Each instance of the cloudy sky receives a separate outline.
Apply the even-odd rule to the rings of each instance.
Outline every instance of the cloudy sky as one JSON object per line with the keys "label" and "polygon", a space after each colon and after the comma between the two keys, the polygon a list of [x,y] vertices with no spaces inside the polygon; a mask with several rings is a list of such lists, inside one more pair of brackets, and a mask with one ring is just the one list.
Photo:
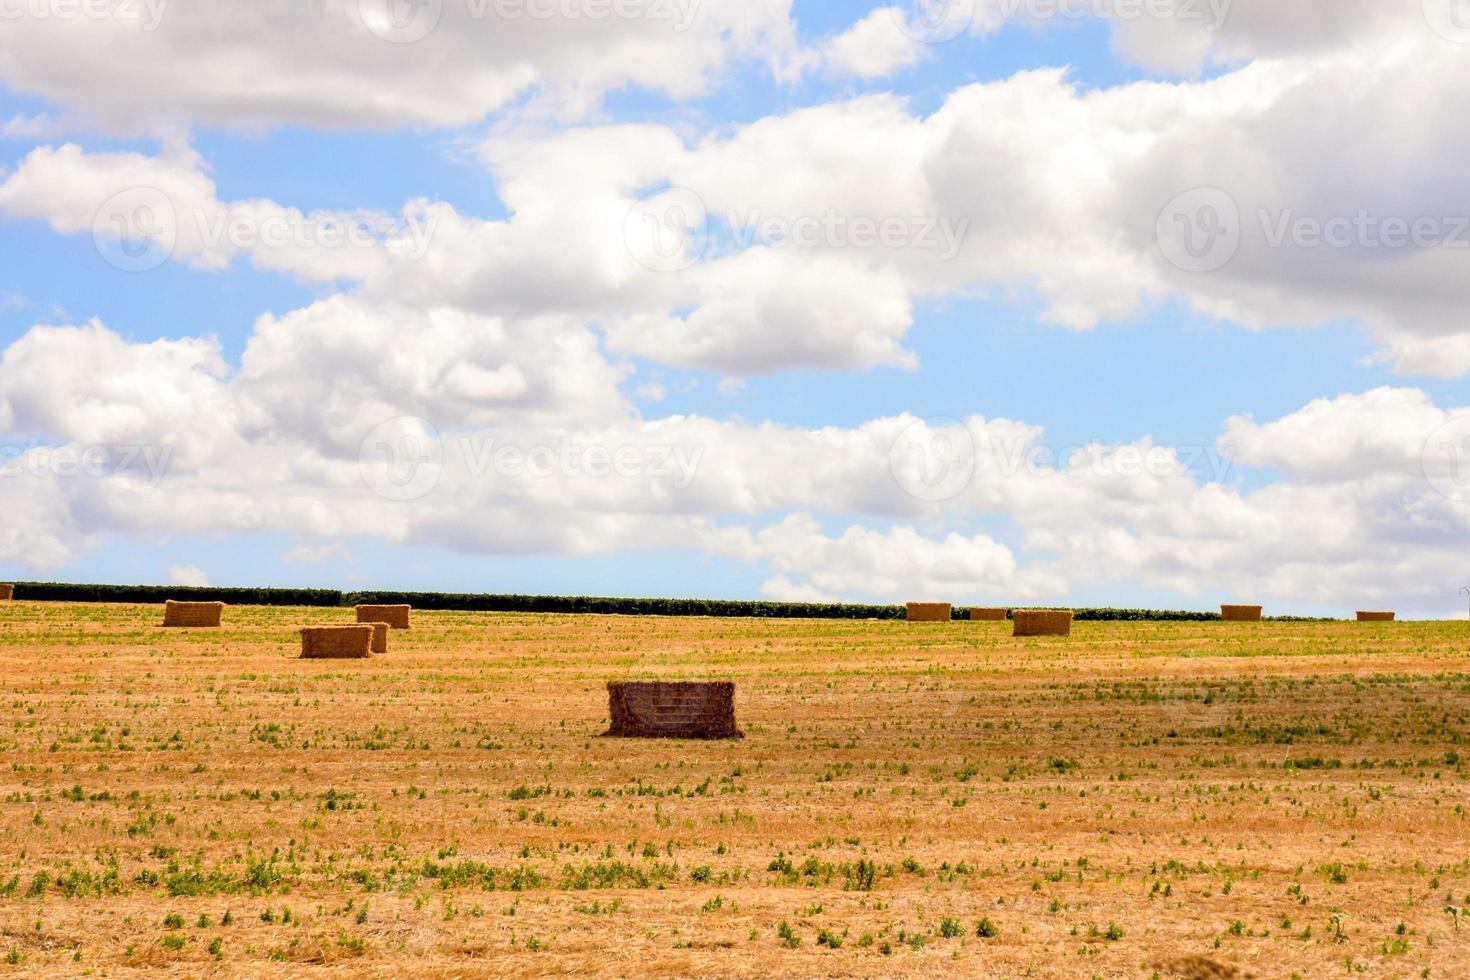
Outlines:
{"label": "cloudy sky", "polygon": [[1272,612],[1463,614],[1470,578],[1470,2],[1451,0],[939,0],[906,7],[756,0],[0,0],[0,578],[648,595],[1213,607],[1223,601],[1263,601]]}

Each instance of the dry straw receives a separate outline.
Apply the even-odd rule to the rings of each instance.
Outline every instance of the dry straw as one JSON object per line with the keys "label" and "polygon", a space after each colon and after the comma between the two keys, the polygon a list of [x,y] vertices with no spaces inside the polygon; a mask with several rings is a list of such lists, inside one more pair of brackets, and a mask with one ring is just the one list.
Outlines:
{"label": "dry straw", "polygon": [[951,605],[947,603],[927,602],[909,602],[906,607],[906,617],[908,621],[919,622],[949,622],[952,617]]}
{"label": "dry straw", "polygon": [[1393,622],[1396,618],[1396,613],[1392,611],[1357,611],[1356,616],[1357,620],[1363,622]]}
{"label": "dry straw", "polygon": [[1230,622],[1261,622],[1263,607],[1259,605],[1221,605],[1222,620]]}
{"label": "dry straw", "polygon": [[410,629],[409,619],[411,606],[407,605],[359,605],[355,607],[357,618],[357,622],[361,624],[384,623],[395,629]]}
{"label": "dry straw", "polygon": [[627,737],[697,739],[736,739],[744,737],[736,723],[734,706],[735,684],[731,682],[608,681],[610,727],[605,736]]}
{"label": "dry straw", "polygon": [[222,613],[225,607],[224,602],[185,602],[166,600],[163,627],[215,628],[221,626]]}
{"label": "dry straw", "polygon": [[375,632],[373,624],[308,628],[301,629],[302,650],[301,657],[305,659],[360,659],[369,657]]}
{"label": "dry straw", "polygon": [[9,601],[13,600],[14,594],[14,584],[0,584],[0,601]]}
{"label": "dry straw", "polygon": [[969,619],[973,621],[1003,621],[1007,619],[1009,610],[1004,607],[997,608],[991,607],[972,607],[969,611]]}
{"label": "dry straw", "polygon": [[388,634],[390,627],[388,623],[371,623],[373,630],[371,650],[375,654],[383,654],[388,652]]}
{"label": "dry straw", "polygon": [[1069,610],[1023,610],[1017,609],[1012,614],[1014,624],[1013,635],[1017,637],[1042,636],[1065,636],[1070,634],[1074,614]]}

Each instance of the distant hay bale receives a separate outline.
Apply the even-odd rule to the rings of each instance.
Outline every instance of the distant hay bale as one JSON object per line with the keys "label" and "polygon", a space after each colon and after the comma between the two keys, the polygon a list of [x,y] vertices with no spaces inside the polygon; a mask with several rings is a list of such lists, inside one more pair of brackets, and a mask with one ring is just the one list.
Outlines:
{"label": "distant hay bale", "polygon": [[1361,622],[1392,622],[1396,620],[1396,613],[1392,611],[1357,611],[1356,616],[1357,620]]}
{"label": "distant hay bale", "polygon": [[370,657],[375,630],[373,624],[307,628],[300,629],[302,643],[301,659],[361,659]]}
{"label": "distant hay bale", "polygon": [[949,622],[953,616],[950,603],[926,602],[909,602],[906,607],[906,617],[908,621],[917,622]]}
{"label": "distant hay bale", "polygon": [[222,612],[226,605],[222,602],[186,602],[166,600],[163,627],[215,628],[221,626]]}
{"label": "distant hay bale", "polygon": [[745,737],[736,724],[734,706],[735,684],[731,682],[612,681],[607,683],[611,724],[604,736],[617,737],[699,739],[737,739]]}
{"label": "distant hay bale", "polygon": [[358,624],[385,623],[395,629],[410,629],[409,620],[411,605],[356,605],[356,611]]}
{"label": "distant hay bale", "polygon": [[371,652],[375,654],[383,654],[388,652],[388,634],[390,627],[388,623],[371,623],[373,630],[371,646]]}
{"label": "distant hay bale", "polygon": [[1255,975],[1246,973],[1234,964],[1218,961],[1205,956],[1196,954],[1180,958],[1165,964],[1154,964],[1166,972],[1168,977],[1180,980],[1242,980]]}
{"label": "distant hay bale", "polygon": [[1026,610],[1016,609],[1012,614],[1014,624],[1013,636],[1020,637],[1043,636],[1065,636],[1070,634],[1073,620],[1073,612],[1069,610]]}
{"label": "distant hay bale", "polygon": [[0,601],[12,601],[14,596],[14,584],[0,584]]}
{"label": "distant hay bale", "polygon": [[1004,607],[970,607],[968,618],[972,621],[1005,621],[1008,617],[1009,610]]}
{"label": "distant hay bale", "polygon": [[1222,620],[1229,622],[1261,622],[1263,607],[1259,605],[1221,605]]}

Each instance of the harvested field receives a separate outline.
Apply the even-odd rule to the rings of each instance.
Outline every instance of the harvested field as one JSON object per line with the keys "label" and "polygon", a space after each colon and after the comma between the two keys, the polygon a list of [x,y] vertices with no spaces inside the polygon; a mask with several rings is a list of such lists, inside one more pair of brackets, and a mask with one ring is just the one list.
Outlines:
{"label": "harvested field", "polygon": [[[1466,623],[1075,623],[1071,637],[1025,640],[960,622],[916,631],[902,622],[507,615],[422,612],[388,657],[353,662],[299,661],[297,627],[339,624],[341,610],[232,606],[226,626],[203,634],[157,630],[157,607],[13,603],[0,610],[0,744],[6,756],[0,828],[0,958],[44,974],[289,974],[877,975],[1288,977],[1470,975],[1470,927],[1445,910],[1470,907],[1470,682]],[[605,740],[610,679],[736,681],[742,741]]]}

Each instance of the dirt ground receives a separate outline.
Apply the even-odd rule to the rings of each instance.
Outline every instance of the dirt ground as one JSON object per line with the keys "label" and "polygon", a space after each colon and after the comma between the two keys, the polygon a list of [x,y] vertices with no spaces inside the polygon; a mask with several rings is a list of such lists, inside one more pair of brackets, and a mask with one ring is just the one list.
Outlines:
{"label": "dirt ground", "polygon": [[[1006,624],[740,620],[415,613],[412,630],[392,633],[389,653],[366,661],[299,661],[298,626],[351,622],[351,610],[228,608],[221,630],[161,630],[162,607],[12,603],[0,605],[0,933],[0,963],[47,974],[297,974],[870,975],[878,973],[1030,977],[1470,977],[1470,671],[1470,627],[1463,623],[1078,624],[1071,638],[1014,640]],[[742,742],[606,740],[608,679],[734,679]]]}

